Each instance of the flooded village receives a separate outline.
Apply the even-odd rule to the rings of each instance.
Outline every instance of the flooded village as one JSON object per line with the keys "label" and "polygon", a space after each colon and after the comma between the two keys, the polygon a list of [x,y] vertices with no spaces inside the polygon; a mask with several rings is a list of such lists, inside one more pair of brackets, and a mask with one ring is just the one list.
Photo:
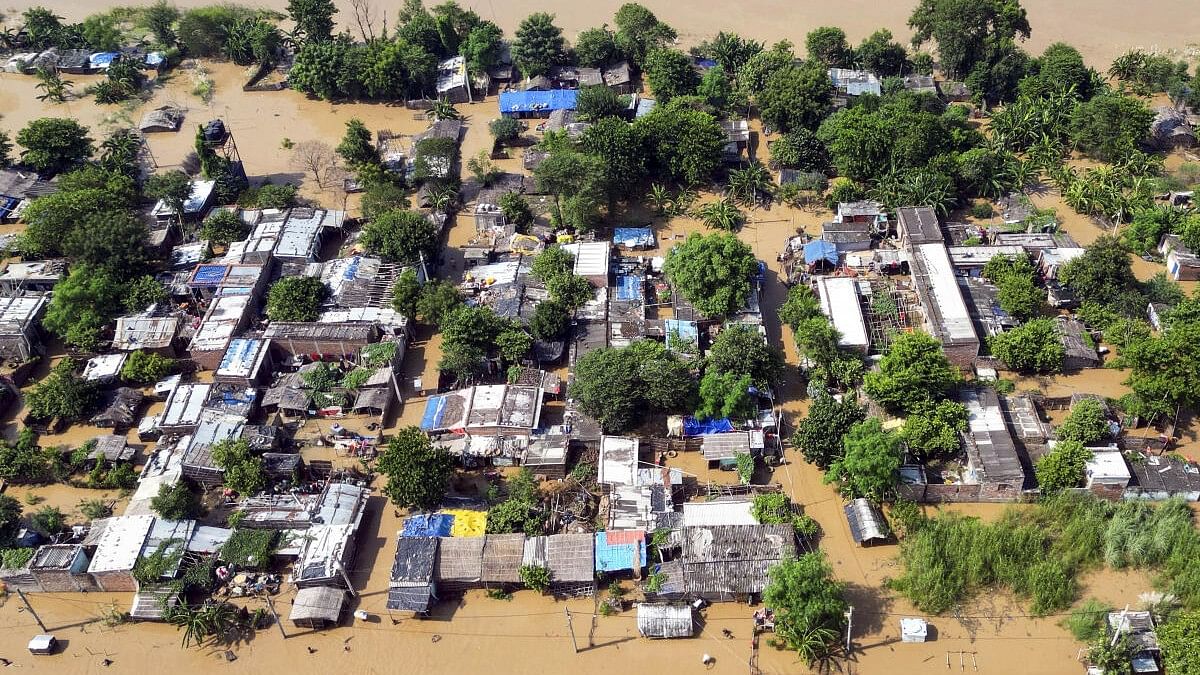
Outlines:
{"label": "flooded village", "polygon": [[572,10],[510,2],[503,16],[476,3],[380,5],[292,1],[266,10],[233,7],[23,8],[5,12],[0,81],[0,375],[3,434],[0,450],[0,665],[54,672],[226,669],[232,672],[559,671],[880,672],[1178,673],[1197,667],[1200,447],[1194,415],[1200,399],[1200,221],[1192,189],[1199,180],[1200,73],[1187,39],[1082,25],[1059,39],[1058,6],[990,0],[972,25],[946,0],[922,0],[837,29],[837,16],[791,26],[763,20],[678,23],[671,9],[614,4]]}

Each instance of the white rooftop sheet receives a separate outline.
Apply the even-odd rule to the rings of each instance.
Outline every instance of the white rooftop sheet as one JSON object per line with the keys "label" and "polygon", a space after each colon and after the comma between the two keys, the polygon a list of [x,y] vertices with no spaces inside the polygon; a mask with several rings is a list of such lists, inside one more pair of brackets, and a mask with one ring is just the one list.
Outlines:
{"label": "white rooftop sheet", "polygon": [[687,502],[683,504],[682,524],[687,527],[700,526],[743,525],[758,525],[751,512],[752,502],[748,501],[713,501],[711,502]]}
{"label": "white rooftop sheet", "polygon": [[587,277],[608,275],[609,263],[611,251],[611,242],[603,241],[601,242],[585,242],[566,244],[562,248],[574,256],[574,274]]}
{"label": "white rooftop sheet", "polygon": [[599,462],[597,482],[613,485],[633,485],[637,483],[638,439],[606,435],[601,438],[599,457]]}
{"label": "white rooftop sheet", "polygon": [[204,383],[182,384],[175,388],[167,399],[159,426],[169,427],[194,425],[199,422],[203,405],[208,396],[212,385]]}
{"label": "white rooftop sheet", "polygon": [[819,295],[823,312],[829,317],[841,336],[839,346],[865,348],[869,346],[869,340],[863,316],[857,288],[857,281],[849,277],[818,277],[817,282]]}
{"label": "white rooftop sheet", "polygon": [[127,515],[109,519],[108,523],[99,540],[88,571],[93,574],[102,572],[131,570],[139,556],[154,522],[155,518],[149,515]]}
{"label": "white rooftop sheet", "polygon": [[239,338],[231,341],[219,367],[215,373],[220,376],[237,377],[249,377],[257,370],[267,352],[269,341],[252,339]]}
{"label": "white rooftop sheet", "polygon": [[945,245],[940,242],[916,246],[916,253],[923,261],[928,274],[929,288],[941,318],[941,328],[950,338],[977,338],[967,307],[959,289],[956,276]]}

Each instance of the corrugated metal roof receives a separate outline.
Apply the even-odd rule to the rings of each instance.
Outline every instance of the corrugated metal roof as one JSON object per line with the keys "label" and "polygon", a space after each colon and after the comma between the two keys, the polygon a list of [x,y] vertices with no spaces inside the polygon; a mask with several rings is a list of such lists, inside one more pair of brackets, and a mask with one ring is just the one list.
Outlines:
{"label": "corrugated metal roof", "polygon": [[639,453],[639,440],[634,438],[603,435],[600,441],[599,460],[597,482],[614,486],[627,485],[634,485],[636,482]]}
{"label": "corrugated metal roof", "polygon": [[88,570],[91,574],[113,571],[131,571],[142,550],[155,520],[153,516],[141,515],[139,516],[120,516],[109,519],[99,537],[96,550]]}
{"label": "corrugated metal roof", "polygon": [[643,637],[658,638],[677,638],[690,637],[694,634],[693,611],[690,603],[654,603],[642,602],[637,604],[637,619],[639,632]]}
{"label": "corrugated metal roof", "polygon": [[748,500],[735,500],[723,501],[719,500],[704,502],[687,502],[682,505],[683,521],[683,526],[757,525],[758,521],[752,516],[752,502]]}
{"label": "corrugated metal roof", "polygon": [[873,540],[886,540],[889,535],[888,526],[881,513],[865,498],[858,498],[843,507],[854,542],[861,544]]}

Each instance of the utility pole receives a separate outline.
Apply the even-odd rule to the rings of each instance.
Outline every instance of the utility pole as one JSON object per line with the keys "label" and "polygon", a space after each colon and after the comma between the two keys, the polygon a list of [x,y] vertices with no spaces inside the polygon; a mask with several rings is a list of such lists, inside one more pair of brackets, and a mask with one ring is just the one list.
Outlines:
{"label": "utility pole", "polygon": [[34,618],[38,625],[45,634],[49,632],[46,627],[29,602],[26,596],[22,590],[18,588],[17,593],[24,604],[26,609]]}
{"label": "utility pole", "polygon": [[269,610],[284,640],[285,640],[289,637],[284,630],[282,623],[273,605],[272,599],[268,596],[265,598]]}
{"label": "utility pole", "polygon": [[847,659],[849,658],[851,649],[852,621],[853,611],[853,607],[851,604],[846,614],[847,621],[846,642],[846,651]]}
{"label": "utility pole", "polygon": [[568,628],[572,641],[575,653],[577,654],[579,650],[578,647],[575,634],[573,628],[572,617],[568,608],[564,607],[564,611],[566,618]]}

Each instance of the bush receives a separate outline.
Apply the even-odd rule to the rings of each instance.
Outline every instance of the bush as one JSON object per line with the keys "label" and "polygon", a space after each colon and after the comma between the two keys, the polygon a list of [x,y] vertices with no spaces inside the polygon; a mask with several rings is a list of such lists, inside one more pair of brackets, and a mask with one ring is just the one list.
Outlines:
{"label": "bush", "polygon": [[153,352],[146,352],[141,349],[130,353],[121,371],[121,377],[124,381],[132,383],[144,383],[157,382],[171,373],[175,366],[174,360]]}
{"label": "bush", "polygon": [[522,128],[521,122],[514,118],[503,117],[489,122],[489,129],[495,140],[501,143],[508,143],[516,139],[520,136]]}
{"label": "bush", "polygon": [[1105,630],[1108,612],[1112,611],[1112,606],[1090,597],[1070,613],[1068,617],[1063,620],[1062,625],[1069,630],[1075,639],[1080,642],[1089,642],[1105,635]]}
{"label": "bush", "polygon": [[270,563],[271,556],[277,547],[278,539],[278,532],[273,530],[266,530],[239,528],[235,528],[231,536],[221,548],[218,555],[219,559],[232,565],[247,569],[266,569]]}
{"label": "bush", "polygon": [[987,202],[980,202],[973,205],[970,210],[970,213],[973,218],[980,219],[985,219],[990,218],[995,214],[992,205]]}
{"label": "bush", "polygon": [[519,574],[522,582],[529,588],[540,593],[544,593],[549,589],[551,581],[551,574],[548,568],[543,566],[531,565],[522,565],[519,569]]}
{"label": "bush", "polygon": [[217,211],[204,221],[199,232],[201,239],[207,239],[211,244],[225,246],[234,241],[240,241],[246,238],[250,233],[250,227],[236,212],[226,209],[222,209]]}
{"label": "bush", "polygon": [[48,506],[36,511],[31,518],[31,524],[35,530],[47,536],[51,536],[63,530],[65,526],[65,516],[58,507]]}

